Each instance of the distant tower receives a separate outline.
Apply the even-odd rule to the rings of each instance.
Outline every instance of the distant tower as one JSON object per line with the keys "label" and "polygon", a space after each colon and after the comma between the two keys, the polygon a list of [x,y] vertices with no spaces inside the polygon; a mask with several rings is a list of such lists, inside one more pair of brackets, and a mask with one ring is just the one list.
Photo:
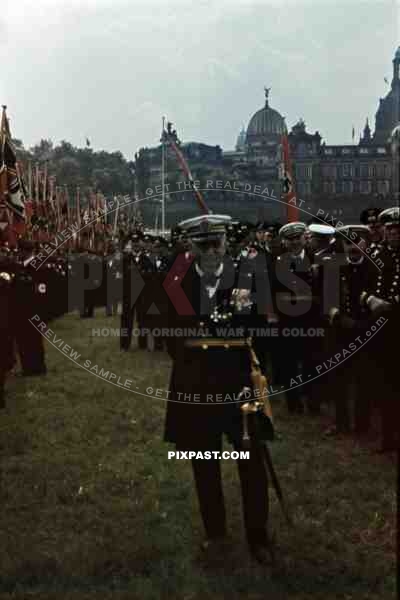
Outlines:
{"label": "distant tower", "polygon": [[394,87],[394,85],[398,85],[400,81],[400,72],[399,74],[400,66],[400,46],[399,46],[396,51],[393,61],[393,77],[391,86]]}
{"label": "distant tower", "polygon": [[367,117],[365,126],[363,131],[363,135],[360,139],[360,145],[367,145],[371,143],[372,141],[371,130],[369,126],[369,121]]}
{"label": "distant tower", "polygon": [[238,136],[235,148],[237,152],[238,151],[244,151],[245,149],[246,135],[246,131],[243,125],[242,128]]}
{"label": "distant tower", "polygon": [[376,115],[375,128],[373,139],[374,143],[385,144],[389,142],[393,128],[395,127],[400,120],[400,47],[398,47],[393,58],[393,76],[391,84],[391,89],[385,98],[380,98],[379,105]]}

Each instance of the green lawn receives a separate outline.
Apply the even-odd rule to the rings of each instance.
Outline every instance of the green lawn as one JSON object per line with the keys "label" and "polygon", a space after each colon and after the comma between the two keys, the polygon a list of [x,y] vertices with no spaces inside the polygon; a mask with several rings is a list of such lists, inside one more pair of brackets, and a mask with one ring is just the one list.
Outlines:
{"label": "green lawn", "polygon": [[[48,377],[25,379],[11,377],[7,385],[7,409],[0,414],[0,501],[0,599],[81,600],[164,599],[181,600],[260,599],[387,600],[395,597],[395,561],[396,467],[392,459],[371,453],[372,443],[361,444],[350,438],[339,440],[322,437],[323,420],[306,417],[289,417],[280,402],[272,398],[281,439],[271,445],[274,461],[297,526],[294,531],[287,529],[272,489],[271,494],[271,525],[277,535],[279,551],[276,571],[254,565],[247,555],[241,518],[240,495],[235,463],[223,462],[229,518],[232,534],[232,550],[220,567],[211,568],[199,562],[197,548],[203,537],[189,462],[167,460],[168,446],[162,442],[165,402],[119,389],[82,369],[47,342]],[[52,325],[52,329],[78,352],[97,364],[135,382],[136,387],[167,387],[170,364],[167,354],[135,350],[120,354],[118,338],[91,337],[92,327],[119,327],[118,319],[105,319],[100,310],[94,322],[70,315]]]}

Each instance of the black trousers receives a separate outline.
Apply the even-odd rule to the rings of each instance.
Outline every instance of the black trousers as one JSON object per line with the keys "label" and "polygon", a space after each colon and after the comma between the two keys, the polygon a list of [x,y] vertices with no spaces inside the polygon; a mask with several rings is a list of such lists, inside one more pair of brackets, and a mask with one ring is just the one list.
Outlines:
{"label": "black trousers", "polygon": [[[250,450],[250,459],[237,459],[241,490],[243,514],[247,540],[250,546],[267,543],[268,539],[267,533],[268,511],[269,506],[268,499],[268,479],[262,453],[262,449],[253,444]],[[226,535],[226,515],[221,474],[221,461],[215,458],[207,460],[192,458],[192,465],[201,514],[207,537],[211,539]],[[212,444],[207,444],[206,450],[216,450],[221,451],[222,445],[222,435],[218,438],[214,439]],[[234,444],[235,450],[243,450],[238,444]]]}
{"label": "black trousers", "polygon": [[132,307],[125,303],[122,308],[121,319],[121,328],[120,345],[121,350],[127,350],[130,348],[132,340],[132,336],[134,325],[135,315],[137,320],[137,324],[140,331],[138,338],[138,347],[141,349],[146,349],[147,345],[147,338],[145,334],[143,334],[143,315],[141,311],[141,306],[136,304]]}
{"label": "black trousers", "polygon": [[15,328],[15,339],[18,353],[20,358],[22,370],[25,375],[46,374],[45,352],[42,334],[30,323],[27,317],[20,317],[17,322]]}

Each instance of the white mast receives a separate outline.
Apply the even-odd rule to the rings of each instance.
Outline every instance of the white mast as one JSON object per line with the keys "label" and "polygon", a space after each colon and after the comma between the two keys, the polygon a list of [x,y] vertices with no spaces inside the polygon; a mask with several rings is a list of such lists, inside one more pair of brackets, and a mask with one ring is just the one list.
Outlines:
{"label": "white mast", "polygon": [[164,234],[165,228],[165,157],[165,137],[164,133],[165,129],[165,118],[163,115],[162,120],[162,173],[161,171],[162,179],[162,198],[161,203],[162,213],[161,226],[162,234]]}

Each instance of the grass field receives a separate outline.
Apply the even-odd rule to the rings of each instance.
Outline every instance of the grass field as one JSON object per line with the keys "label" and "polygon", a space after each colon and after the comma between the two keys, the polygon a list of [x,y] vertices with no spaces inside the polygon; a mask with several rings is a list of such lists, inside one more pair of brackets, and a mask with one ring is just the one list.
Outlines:
{"label": "grass field", "polygon": [[[165,403],[122,390],[81,369],[46,341],[48,377],[25,379],[14,377],[7,382],[7,409],[0,414],[0,504],[0,600],[38,599],[43,600],[148,600],[295,599],[388,600],[395,597],[396,531],[396,464],[389,458],[371,453],[372,443],[360,443],[351,438],[340,440],[322,437],[323,420],[307,417],[289,417],[278,401],[273,402],[281,439],[271,445],[272,456],[296,523],[294,531],[288,530],[271,489],[271,526],[278,538],[278,567],[273,571],[250,562],[244,541],[238,479],[234,462],[223,462],[232,548],[219,567],[210,568],[198,560],[198,546],[204,537],[188,461],[167,461],[168,446],[162,441]],[[53,324],[52,329],[77,351],[95,363],[134,381],[137,387],[167,387],[170,364],[167,354],[135,350],[120,354],[118,338],[91,337],[92,327],[119,326],[117,319],[107,319],[100,315],[94,320],[80,320],[72,314]]]}

